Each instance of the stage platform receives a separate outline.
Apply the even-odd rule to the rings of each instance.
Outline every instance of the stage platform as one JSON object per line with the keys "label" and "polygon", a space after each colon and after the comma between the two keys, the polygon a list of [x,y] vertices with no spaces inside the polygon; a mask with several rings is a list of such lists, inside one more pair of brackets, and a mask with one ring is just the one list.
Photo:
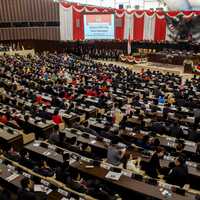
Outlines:
{"label": "stage platform", "polygon": [[182,76],[183,76],[184,79],[189,79],[193,77],[193,75],[192,74],[184,73],[184,67],[180,65],[174,65],[159,63],[155,63],[149,62],[141,64],[130,64],[122,62],[111,61],[99,60],[95,60],[98,62],[109,64],[113,64],[124,67],[127,67],[132,70],[137,72],[141,72],[142,69],[146,70],[149,69],[152,71],[152,70],[159,71],[163,73],[167,73],[167,72],[176,74]]}
{"label": "stage platform", "polygon": [[35,50],[33,49],[29,50],[24,50],[10,51],[0,51],[0,56],[5,54],[9,55],[13,55],[18,54],[19,55],[26,56],[30,54],[31,55],[35,55]]}

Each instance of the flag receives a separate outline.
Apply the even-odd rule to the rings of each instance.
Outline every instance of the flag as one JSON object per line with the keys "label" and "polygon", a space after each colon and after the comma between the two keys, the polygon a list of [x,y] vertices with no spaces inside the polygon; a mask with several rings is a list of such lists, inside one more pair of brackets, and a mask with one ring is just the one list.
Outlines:
{"label": "flag", "polygon": [[129,30],[129,34],[127,46],[127,52],[129,56],[131,53],[131,39],[130,32]]}
{"label": "flag", "polygon": [[165,17],[166,23],[170,31],[170,32],[174,33],[176,28],[175,27],[176,23],[177,25],[177,21],[171,17],[169,17],[166,13]]}

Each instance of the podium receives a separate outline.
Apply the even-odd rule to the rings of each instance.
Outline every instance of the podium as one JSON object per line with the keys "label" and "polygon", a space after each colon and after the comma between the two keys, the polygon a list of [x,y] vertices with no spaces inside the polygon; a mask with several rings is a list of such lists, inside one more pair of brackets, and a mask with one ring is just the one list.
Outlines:
{"label": "podium", "polygon": [[194,64],[192,60],[186,59],[186,61],[185,59],[183,63],[184,67],[184,73],[193,73],[193,64]]}

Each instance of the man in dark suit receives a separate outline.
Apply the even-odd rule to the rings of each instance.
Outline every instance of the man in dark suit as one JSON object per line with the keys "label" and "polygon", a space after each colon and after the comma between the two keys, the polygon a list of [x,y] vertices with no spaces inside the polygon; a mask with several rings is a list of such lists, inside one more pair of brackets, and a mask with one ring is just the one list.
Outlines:
{"label": "man in dark suit", "polygon": [[161,169],[160,163],[160,159],[164,154],[164,148],[160,147],[157,147],[155,152],[152,156],[148,164],[148,166],[146,170],[146,172],[149,176],[153,178],[157,178]]}
{"label": "man in dark suit", "polygon": [[66,183],[69,176],[70,176],[69,161],[70,158],[68,153],[64,154],[63,155],[63,161],[64,161],[60,167],[59,165],[56,169],[56,180],[63,182],[61,183]]}
{"label": "man in dark suit", "polygon": [[166,178],[167,183],[180,186],[181,187],[183,187],[187,182],[188,176],[188,172],[186,167],[185,166],[185,159],[181,156],[177,158],[175,162],[175,167],[171,169],[167,177]]}

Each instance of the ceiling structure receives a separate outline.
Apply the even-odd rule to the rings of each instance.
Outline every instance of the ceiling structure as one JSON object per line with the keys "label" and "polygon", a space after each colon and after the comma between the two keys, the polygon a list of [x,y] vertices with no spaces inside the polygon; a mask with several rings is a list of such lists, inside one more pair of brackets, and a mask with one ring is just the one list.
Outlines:
{"label": "ceiling structure", "polygon": [[135,9],[135,8],[143,10],[160,8],[164,8],[164,10],[200,10],[200,0],[68,0],[66,1],[73,2],[77,2],[77,3],[93,5],[107,7],[118,8],[120,4],[123,4],[123,7],[126,8]]}
{"label": "ceiling structure", "polygon": [[200,10],[200,0],[163,0],[166,4],[169,10]]}

